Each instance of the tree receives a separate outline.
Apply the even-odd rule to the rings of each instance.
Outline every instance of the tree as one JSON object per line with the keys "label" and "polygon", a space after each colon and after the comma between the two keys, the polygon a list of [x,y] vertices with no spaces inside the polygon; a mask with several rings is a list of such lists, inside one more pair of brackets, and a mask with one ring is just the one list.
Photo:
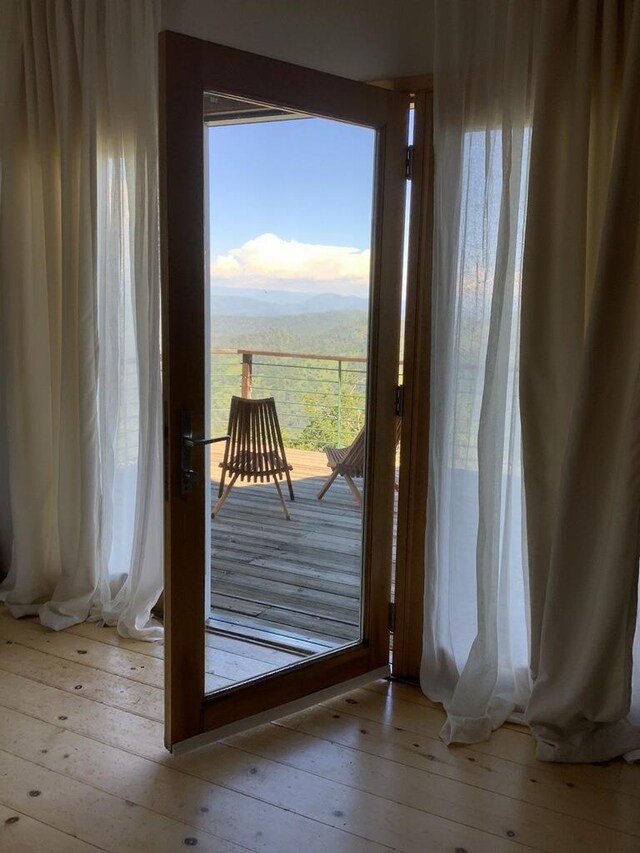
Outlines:
{"label": "tree", "polygon": [[302,407],[309,420],[302,430],[296,434],[287,436],[286,441],[287,445],[299,449],[320,450],[327,446],[346,446],[351,443],[364,424],[365,396],[363,392],[358,390],[358,385],[352,381],[343,386],[339,401],[336,394],[327,393],[317,394],[307,394],[302,397]]}

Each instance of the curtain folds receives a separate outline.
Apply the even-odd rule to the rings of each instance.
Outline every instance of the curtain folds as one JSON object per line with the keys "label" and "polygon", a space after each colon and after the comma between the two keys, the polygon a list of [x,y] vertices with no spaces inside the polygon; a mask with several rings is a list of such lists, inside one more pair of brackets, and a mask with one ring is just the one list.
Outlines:
{"label": "curtain folds", "polygon": [[527,702],[529,692],[525,570],[523,549],[521,451],[518,397],[518,359],[520,280],[528,167],[530,95],[529,75],[532,53],[535,4],[494,0],[480,4],[436,2],[434,80],[435,212],[430,468],[426,563],[425,632],[421,680],[426,695],[443,703],[449,716],[441,737],[447,742],[481,740]]}
{"label": "curtain folds", "polygon": [[633,643],[640,654],[636,628],[640,503],[640,251],[640,110],[640,4],[631,0],[570,0],[474,3],[435,0],[434,137],[436,165],[430,488],[427,533],[423,690],[447,709],[444,741],[480,741],[513,713],[530,722],[541,760],[600,761],[640,749],[640,677],[633,665]]}
{"label": "curtain folds", "polygon": [[640,747],[640,730],[628,722],[632,682],[632,648],[636,625],[640,499],[640,253],[640,110],[640,3],[578,2],[544,4],[540,64],[535,105],[523,295],[522,381],[521,390],[531,585],[533,694],[526,714],[538,742],[538,756],[545,760],[600,761]]}
{"label": "curtain folds", "polygon": [[162,500],[161,495],[156,70],[157,4],[151,0],[132,3],[116,0],[36,2],[9,0],[3,5],[2,42],[8,46],[0,64],[0,93],[3,122],[0,134],[0,276],[1,280],[0,465],[5,458],[8,477],[0,483],[0,502],[7,506],[10,521],[1,528],[0,552],[9,571],[0,592],[14,616],[39,614],[42,623],[58,630],[91,617],[116,625],[123,636],[158,638],[162,631],[149,617],[162,585]]}

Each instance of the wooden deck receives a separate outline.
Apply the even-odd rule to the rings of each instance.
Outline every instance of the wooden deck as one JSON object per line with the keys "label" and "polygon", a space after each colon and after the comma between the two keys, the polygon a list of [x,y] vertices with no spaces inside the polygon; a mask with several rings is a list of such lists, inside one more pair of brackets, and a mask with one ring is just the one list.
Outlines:
{"label": "wooden deck", "polygon": [[[342,478],[338,479],[320,502],[316,496],[328,473],[325,453],[287,449],[288,462],[293,465],[292,478],[296,501],[287,503],[292,520],[285,520],[273,483],[237,484],[220,513],[212,522],[212,627],[230,633],[259,639],[310,653],[324,651],[358,639],[360,632],[361,549],[362,515]],[[211,463],[212,494],[217,496],[222,446],[213,444]]]}

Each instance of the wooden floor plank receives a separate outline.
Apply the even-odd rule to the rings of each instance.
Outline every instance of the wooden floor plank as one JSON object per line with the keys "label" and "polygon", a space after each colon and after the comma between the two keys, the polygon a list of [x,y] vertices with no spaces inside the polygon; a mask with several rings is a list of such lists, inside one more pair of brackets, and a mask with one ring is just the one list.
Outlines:
{"label": "wooden floor plank", "polygon": [[65,629],[66,634],[85,638],[116,647],[120,649],[134,651],[138,653],[161,659],[164,659],[164,646],[163,641],[146,642],[121,637],[113,627],[106,626],[98,622],[84,622]]}
{"label": "wooden floor plank", "polygon": [[[5,614],[0,614],[0,642],[16,643],[73,663],[80,661],[85,666],[162,689],[164,674],[163,660],[132,650],[86,638],[79,642],[76,635],[65,632],[57,634],[44,627],[35,619],[16,620]],[[208,691],[246,680],[271,671],[278,666],[300,658],[294,656],[280,655],[271,663],[248,658],[208,645],[205,650],[205,673],[207,677]],[[138,642],[138,647],[148,644]]]}
{"label": "wooden floor plank", "polygon": [[183,849],[186,839],[195,839],[198,849],[219,853],[240,853],[241,847],[196,827],[185,824],[146,808],[138,802],[106,793],[95,786],[78,782],[67,775],[49,770],[41,763],[35,763],[0,749],[0,801],[38,821],[49,825],[60,832],[70,834],[103,850],[115,853],[137,853],[142,850],[166,851]]}
{"label": "wooden floor plank", "polygon": [[[342,826],[357,835],[381,840],[391,846],[391,840],[403,850],[448,850],[450,843],[482,850],[502,849],[504,837],[488,838],[475,827],[460,826],[460,817],[467,817],[461,803],[457,824],[412,807],[378,795],[371,799],[369,790],[358,796],[350,786],[318,776],[316,772],[286,770],[281,759],[255,762],[256,733],[248,733],[233,740],[238,749],[221,744],[205,751],[173,761],[171,766],[215,783],[219,782],[235,791],[323,822],[331,821],[337,830]],[[103,744],[99,748],[51,724],[38,723],[14,712],[0,709],[0,746],[27,759],[114,793],[109,784],[117,785],[117,791],[129,798],[133,795],[122,781],[126,774],[123,764],[135,765],[133,758],[124,758],[120,752]],[[382,774],[383,784],[396,791],[403,769],[399,764],[396,773],[388,772],[395,767],[388,761],[387,772]],[[110,763],[118,764],[112,775],[96,780],[97,768]],[[192,814],[170,814],[177,819],[200,825]],[[154,787],[154,772],[147,767],[145,785]],[[173,792],[188,784],[175,778],[172,783]],[[180,799],[193,799],[195,793],[192,785]],[[202,802],[207,796],[200,792],[195,801]],[[85,772],[88,760],[92,769]],[[323,743],[313,739],[320,748]],[[47,751],[41,752],[43,742]],[[140,776],[141,769],[132,775]],[[276,738],[280,732],[274,727]]]}
{"label": "wooden floor plank", "polygon": [[[230,749],[225,742],[180,759],[180,766],[204,777],[234,779],[233,784],[241,786],[243,793],[265,799],[274,805],[289,809],[346,830],[372,843],[376,841],[407,853],[464,849],[476,851],[514,852],[527,849],[507,838],[502,838],[421,810],[363,790],[330,780],[312,772],[294,769],[278,760],[268,760],[245,749]],[[240,744],[247,737],[246,733],[240,737]]]}
{"label": "wooden floor plank", "polygon": [[[281,725],[313,733],[315,746],[311,753],[321,760],[324,750],[316,745],[324,741],[343,744],[351,749],[350,757],[345,759],[347,766],[360,767],[359,751],[385,757],[403,766],[414,767],[437,778],[446,775],[487,791],[495,791],[557,811],[571,813],[588,820],[590,816],[599,823],[631,831],[638,826],[637,800],[621,796],[603,796],[604,792],[592,786],[588,790],[584,784],[571,788],[556,778],[559,768],[540,765],[533,780],[527,769],[507,760],[490,759],[469,747],[450,749],[438,740],[420,737],[391,725],[375,724],[343,711],[339,715],[329,708],[318,707],[282,720]],[[1,702],[23,713],[38,711],[39,717],[94,738],[107,737],[119,748],[136,751],[156,761],[164,762],[166,755],[160,744],[162,733],[160,723],[150,730],[150,724],[139,717],[119,711],[110,714],[109,709],[83,698],[69,695],[55,688],[48,688],[18,676],[4,676]],[[276,760],[287,763],[292,760],[292,749],[281,749]],[[308,761],[307,751],[298,745],[296,761]],[[345,705],[350,711],[361,707],[368,698],[364,690],[363,703]],[[252,748],[253,733],[247,733],[247,744]],[[367,774],[359,775],[368,783]],[[318,772],[317,764],[310,771]],[[593,768],[600,773],[604,768]]]}
{"label": "wooden floor plank", "polygon": [[[207,842],[207,835],[236,842],[252,850],[298,853],[302,845],[308,851],[379,851],[390,848],[365,841],[330,825],[272,805],[261,798],[230,790],[228,774],[217,768],[215,760],[207,759],[200,752],[200,761],[205,761],[212,775],[223,778],[227,786],[216,784],[174,768],[179,762],[169,759],[160,764],[18,714],[0,708],[0,757],[8,756],[7,766],[21,770],[20,782],[29,777],[41,790],[46,786],[46,800],[50,801],[54,776],[64,776],[64,786],[58,781],[58,789],[67,786],[73,803],[85,804],[91,790],[100,802],[100,808],[108,808],[112,820],[122,819],[127,809],[142,809],[149,836],[143,843],[140,839],[140,821],[128,821],[138,829],[135,845],[127,837],[127,846],[112,848],[120,850],[165,849],[161,846],[153,846],[151,817],[173,825],[172,839],[196,836],[205,849],[220,849]],[[15,800],[22,804],[24,784],[19,784]],[[0,799],[11,794],[0,787]],[[95,806],[87,812],[87,822],[91,819]],[[123,830],[120,826],[118,843],[122,843]],[[170,827],[160,826],[165,834]]]}
{"label": "wooden floor plank", "polygon": [[[383,685],[376,685],[374,689],[355,690],[348,694],[322,704],[336,713],[344,712],[358,716],[363,720],[389,724],[401,730],[438,740],[444,721],[443,712],[436,708],[408,701],[394,692],[396,685],[391,684],[388,690],[383,690]],[[629,765],[622,760],[601,765],[582,765],[560,764],[552,765],[555,776],[563,781],[565,785],[578,787],[585,781],[604,788],[640,798],[640,777],[637,766]],[[548,769],[551,765],[537,761],[535,754],[535,740],[524,730],[517,730],[504,726],[492,733],[489,741],[472,745],[478,756],[506,757],[511,762],[528,769],[532,776],[541,769]]]}
{"label": "wooden floor plank", "polygon": [[[514,790],[505,789],[501,794],[484,786],[480,786],[463,774],[457,779],[411,767],[401,762],[366,754],[355,760],[351,748],[282,727],[280,734],[273,731],[280,727],[272,725],[238,737],[231,742],[255,756],[274,758],[296,768],[316,773],[324,778],[393,800],[407,806],[456,821],[502,838],[511,837],[528,846],[554,853],[559,850],[569,853],[598,852],[607,849],[632,851],[640,847],[640,813],[633,798],[615,799],[613,814],[625,830],[599,824],[587,808],[579,818],[565,813],[556,806],[532,804],[526,798],[514,796]],[[605,819],[611,815],[608,808],[599,804],[599,811]],[[599,802],[598,792],[592,791],[594,804]]]}
{"label": "wooden floor plank", "polygon": [[74,853],[89,853],[104,849],[79,839],[32,818],[18,810],[9,808],[0,803],[0,850],[12,853]]}
{"label": "wooden floor plank", "polygon": [[[439,777],[461,781],[489,792],[494,792],[560,813],[572,816],[633,835],[640,835],[640,812],[636,796],[600,786],[600,775],[611,768],[588,768],[591,778],[584,777],[580,783],[566,783],[562,767],[545,765],[538,761],[535,771],[509,760],[508,756],[497,757],[478,752],[474,746],[447,747],[439,738],[432,738],[385,723],[377,723],[346,712],[343,706],[338,713],[333,707],[317,706],[278,721],[280,725],[350,749],[389,759],[403,766],[415,768]],[[354,759],[355,766],[360,759]]]}
{"label": "wooden floor plank", "polygon": [[[415,850],[446,850],[454,841],[460,846],[468,844],[475,850],[501,850],[502,840],[485,838],[483,834],[443,821],[433,820],[383,800],[370,802],[367,795],[364,802],[348,787],[331,785],[314,774],[296,772],[295,777],[277,761],[263,761],[257,764],[255,758],[235,749],[220,745],[171,764],[181,770],[222,784],[250,797],[268,801],[272,806],[285,808],[322,823],[327,822],[337,830],[344,827],[356,835],[376,833],[374,837],[391,847],[390,840],[396,837],[396,845],[405,836],[398,849]],[[60,755],[78,756],[77,774],[83,772],[89,762],[92,774],[99,772],[96,768],[110,763],[103,744],[99,749],[83,742],[81,747],[62,737],[62,730],[55,725],[42,724],[46,730],[43,734],[34,721],[24,722],[24,717],[9,711],[0,715],[0,747],[19,752],[21,757],[58,769],[56,765],[48,762],[60,760]],[[132,759],[123,759],[122,750],[113,750],[111,761],[117,764],[113,782],[124,796],[130,798],[130,793],[122,783],[126,775],[122,763],[131,763]],[[147,768],[145,785],[153,785],[153,772]],[[52,738],[61,743],[58,752],[54,751],[50,742]],[[95,775],[88,778],[80,777],[80,781],[96,784]],[[365,817],[373,812],[378,816],[374,822]],[[156,760],[166,760],[161,752],[155,752]],[[39,752],[45,740],[47,753]],[[171,815],[177,819],[186,820],[184,815]],[[137,738],[133,737],[131,743],[137,749]],[[65,763],[64,772],[69,772],[70,763]],[[132,772],[137,779],[143,771]],[[173,779],[174,792],[178,782]]]}
{"label": "wooden floor plank", "polygon": [[150,657],[139,652],[111,646],[95,640],[85,638],[81,641],[75,636],[66,632],[56,633],[42,626],[37,619],[26,619],[16,620],[5,614],[0,614],[0,642],[8,640],[71,662],[76,662],[100,671],[108,672],[144,684],[162,687],[164,665],[161,658]]}
{"label": "wooden floor plank", "polygon": [[0,670],[16,674],[28,672],[31,679],[46,684],[54,684],[71,693],[86,696],[96,701],[136,713],[145,718],[158,721],[163,719],[163,691],[158,688],[138,683],[125,678],[98,671],[89,666],[63,660],[53,656],[10,641],[0,641]]}
{"label": "wooden floor plank", "polygon": [[[207,631],[205,635],[205,645],[210,648],[220,650],[235,656],[269,663],[275,666],[284,666],[307,655],[306,651],[299,653],[276,648],[270,645],[265,645],[255,642],[248,643],[238,638]],[[162,642],[143,642],[120,637],[115,630],[95,623],[85,622],[67,629],[65,633],[113,646],[119,649],[133,651],[137,653],[163,659],[164,649]]]}
{"label": "wooden floor plank", "polygon": [[149,720],[121,709],[64,691],[53,684],[49,685],[38,682],[24,676],[0,671],[0,682],[3,688],[0,694],[0,705],[6,708],[113,746],[119,749],[134,752],[157,761],[163,761],[167,754],[163,744],[163,722]]}
{"label": "wooden floor plank", "polygon": [[[0,750],[79,782],[204,831],[221,833],[253,848],[256,841],[254,831],[246,827],[261,826],[261,849],[296,850],[304,842],[306,850],[379,849],[379,843],[411,853],[426,850],[443,853],[458,846],[481,851],[516,851],[520,845],[469,828],[369,794],[269,760],[258,762],[244,751],[220,744],[161,765],[0,708]],[[142,778],[146,781],[142,788],[135,783]]]}
{"label": "wooden floor plank", "polygon": [[[146,696],[163,696],[160,688],[124,675],[127,666],[159,667],[161,646],[123,640],[111,629],[84,626],[72,632],[51,633],[30,621],[11,622],[0,605],[0,850],[48,850],[169,851],[196,844],[199,849],[238,853],[242,850],[356,853],[372,851],[496,851],[541,850],[550,853],[625,853],[640,850],[640,784],[638,768],[614,761],[605,766],[548,765],[536,761],[533,739],[523,728],[502,728],[485,744],[447,748],[439,738],[444,713],[412,686],[380,681],[194,753],[174,758],[163,749],[161,713],[140,712]],[[298,658],[277,650],[247,645],[234,637],[207,635],[207,648],[227,665],[244,660],[247,672]]]}

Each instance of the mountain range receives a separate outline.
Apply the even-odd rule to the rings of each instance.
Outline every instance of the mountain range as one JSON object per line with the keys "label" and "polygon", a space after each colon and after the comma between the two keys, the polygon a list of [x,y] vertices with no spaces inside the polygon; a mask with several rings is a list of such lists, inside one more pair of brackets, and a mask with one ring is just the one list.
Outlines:
{"label": "mountain range", "polygon": [[338,311],[367,311],[369,299],[332,293],[324,293],[312,295],[298,292],[232,288],[228,287],[213,287],[211,293],[211,313],[213,317],[228,316],[270,317],[324,313]]}

